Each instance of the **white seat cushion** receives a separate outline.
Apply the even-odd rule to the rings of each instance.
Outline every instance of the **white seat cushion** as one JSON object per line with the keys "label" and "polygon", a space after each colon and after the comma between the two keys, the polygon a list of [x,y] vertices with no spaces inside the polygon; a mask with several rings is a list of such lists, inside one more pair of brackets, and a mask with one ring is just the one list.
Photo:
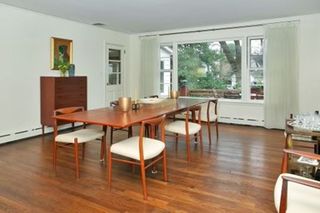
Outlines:
{"label": "white seat cushion", "polygon": [[[165,126],[165,130],[170,132],[175,133],[186,135],[185,121],[175,121],[170,123]],[[200,131],[201,127],[201,125],[196,123],[188,122],[189,126],[189,135],[192,135]]]}
{"label": "white seat cushion", "polygon": [[[320,190],[315,188],[310,187],[292,182],[289,181],[288,184],[287,210],[288,213],[297,213],[306,212],[311,213],[320,212],[320,204],[319,200],[320,196]],[[305,180],[312,181],[319,183],[319,181],[309,179],[296,175],[285,173],[279,176],[276,183],[274,191],[274,198],[275,206],[278,212],[279,212],[280,205],[281,191],[283,179],[282,178],[283,175],[297,178]]]}
{"label": "white seat cushion", "polygon": [[[138,160],[140,160],[139,147],[139,137],[135,136],[116,143],[112,145],[110,149],[111,153],[117,154],[123,156]],[[143,148],[144,160],[147,160],[155,157],[161,153],[164,149],[165,147],[165,143],[161,141],[154,139],[144,137],[143,140]]]}
{"label": "white seat cushion", "polygon": [[81,143],[91,141],[101,137],[104,135],[104,131],[95,129],[80,129],[82,130],[78,130],[71,132],[57,135],[55,139],[57,141],[55,142],[70,143],[74,143],[74,139],[76,138],[78,139],[78,143]]}

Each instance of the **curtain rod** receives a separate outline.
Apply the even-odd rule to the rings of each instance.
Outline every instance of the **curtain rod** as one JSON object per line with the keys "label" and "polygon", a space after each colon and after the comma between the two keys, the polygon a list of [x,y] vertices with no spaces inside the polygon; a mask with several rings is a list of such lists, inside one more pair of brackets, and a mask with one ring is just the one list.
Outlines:
{"label": "curtain rod", "polygon": [[228,27],[212,28],[208,29],[196,30],[184,31],[168,33],[161,33],[157,34],[143,35],[139,37],[142,37],[159,36],[164,36],[173,35],[184,34],[195,33],[206,32],[223,30],[236,29],[246,28],[253,27],[259,27],[264,26],[269,24],[286,23],[294,22],[298,22],[300,20],[292,20],[288,21],[283,21],[273,22],[261,24],[243,25],[237,26],[231,27],[233,26]]}

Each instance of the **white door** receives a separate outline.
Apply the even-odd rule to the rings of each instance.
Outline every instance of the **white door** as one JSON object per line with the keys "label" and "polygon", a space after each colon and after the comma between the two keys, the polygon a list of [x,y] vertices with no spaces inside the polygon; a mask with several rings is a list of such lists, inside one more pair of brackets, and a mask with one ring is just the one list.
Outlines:
{"label": "white door", "polygon": [[107,45],[106,52],[106,102],[106,106],[109,106],[111,101],[117,100],[119,97],[123,96],[123,77],[124,69],[123,71],[124,54],[124,50],[122,47],[116,46]]}

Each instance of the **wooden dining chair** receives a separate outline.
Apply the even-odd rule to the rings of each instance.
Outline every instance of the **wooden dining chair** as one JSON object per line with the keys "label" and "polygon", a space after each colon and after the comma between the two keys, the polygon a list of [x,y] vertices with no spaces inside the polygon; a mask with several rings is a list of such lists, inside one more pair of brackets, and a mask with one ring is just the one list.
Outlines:
{"label": "wooden dining chair", "polygon": [[[217,140],[219,137],[218,118],[218,110],[217,112],[218,99],[211,99],[208,101],[209,102],[202,105],[203,109],[202,112],[200,119],[202,122],[206,123],[207,127],[208,134],[209,144],[211,144],[211,127],[212,123],[215,127],[216,132],[216,136]],[[197,119],[199,119],[198,117]]]}
{"label": "wooden dining chair", "polygon": [[[83,129],[73,131],[68,133],[58,134],[57,120],[55,118],[54,127],[54,134],[53,157],[53,165],[56,172],[57,156],[57,151],[58,147],[62,147],[73,148],[74,152],[75,168],[76,174],[77,179],[80,177],[79,170],[79,145],[82,144],[82,158],[84,158],[85,152],[85,143],[101,138],[100,159],[101,161],[105,161],[106,157],[106,131],[96,129],[92,129],[86,128],[85,123]],[[54,116],[73,113],[80,112],[84,111],[84,107],[69,107],[65,108],[61,108],[54,111]]]}
{"label": "wooden dining chair", "polygon": [[[201,117],[201,106],[194,106],[187,109],[186,113],[184,113],[185,117],[185,120],[176,120],[170,123],[169,123],[165,126],[165,130],[168,132],[173,133],[177,144],[179,139],[179,135],[181,135],[185,136],[187,159],[189,162],[191,159],[190,146],[190,142],[193,138],[197,142],[199,137],[201,149],[203,148],[202,139]],[[196,113],[198,116],[197,120],[196,118]]]}
{"label": "wooden dining chair", "polygon": [[[165,144],[165,134],[164,127],[165,115],[157,118],[146,120],[141,123],[140,129],[139,136],[132,137],[116,143],[111,145],[108,152],[108,176],[109,190],[111,190],[112,168],[113,161],[121,162],[140,166],[141,174],[141,182],[143,191],[143,195],[144,199],[147,199],[146,172],[146,170],[159,161],[162,160],[163,164],[163,177],[164,181],[167,181],[166,151]],[[149,137],[145,137],[145,126],[148,125],[150,132]],[[156,138],[156,134],[159,137],[159,134],[156,133],[157,126],[160,131],[160,140]]]}
{"label": "wooden dining chair", "polygon": [[[110,130],[110,144],[113,144],[113,135],[114,131],[123,131],[128,132],[128,139],[130,136],[131,138],[133,134],[133,130],[132,126],[127,127],[129,128],[117,128],[111,127]],[[119,101],[115,100],[115,101],[110,102],[110,107],[115,107],[119,105]]]}

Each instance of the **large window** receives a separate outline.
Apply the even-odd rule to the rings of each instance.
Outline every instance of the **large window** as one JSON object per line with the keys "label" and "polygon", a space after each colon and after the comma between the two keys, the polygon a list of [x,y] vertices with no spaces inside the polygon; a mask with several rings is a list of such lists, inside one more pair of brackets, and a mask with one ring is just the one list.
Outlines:
{"label": "large window", "polygon": [[241,99],[241,52],[242,44],[241,40],[229,40],[225,41],[178,44],[178,87],[181,88],[186,87],[190,96],[210,96],[212,95],[225,98],[236,99]]}
{"label": "large window", "polygon": [[160,48],[160,94],[164,96],[168,95],[172,87],[172,83],[173,63],[173,46],[171,45],[161,45]]}
{"label": "large window", "polygon": [[[254,37],[243,37],[243,39],[224,39],[208,42],[199,42],[177,43],[166,44],[160,45],[160,85],[161,95],[167,96],[172,87],[176,89],[176,83],[181,95],[186,96],[192,96],[215,97],[229,99],[240,99],[245,101],[256,100],[264,100],[264,38],[255,36]],[[174,67],[172,63],[177,63]],[[172,51],[175,47],[176,51]]]}

